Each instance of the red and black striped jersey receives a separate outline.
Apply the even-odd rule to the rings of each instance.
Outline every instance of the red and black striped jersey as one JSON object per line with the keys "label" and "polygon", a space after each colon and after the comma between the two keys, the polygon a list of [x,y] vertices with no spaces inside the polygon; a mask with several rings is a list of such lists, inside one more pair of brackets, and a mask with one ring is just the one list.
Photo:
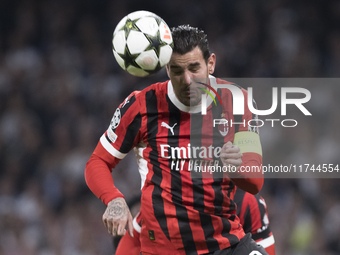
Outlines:
{"label": "red and black striped jersey", "polygon": [[[234,142],[235,132],[250,131],[249,122],[253,117],[246,104],[247,100],[247,92],[242,89],[245,99],[245,114],[234,116],[233,111],[233,98],[229,90],[216,90],[223,102],[222,107],[217,107],[208,100],[209,104],[206,115],[201,114],[201,106],[189,107],[182,104],[175,95],[171,81],[154,84],[139,92],[135,92],[128,96],[115,112],[108,130],[103,134],[97,147],[93,154],[104,160],[112,167],[134,147],[142,180],[141,212],[143,216],[141,234],[141,251],[153,254],[203,254],[226,248],[238,242],[245,235],[239,219],[236,215],[236,207],[233,199],[235,192],[235,185],[233,181],[224,175],[215,173],[205,176],[205,167],[218,158],[223,144],[229,141]],[[244,153],[242,159],[245,165],[247,160],[260,165],[262,161],[262,156],[256,153]],[[220,125],[212,126],[213,119],[222,119],[231,120],[234,124],[225,122]],[[108,201],[108,195],[100,193],[99,197],[104,201]],[[221,84],[226,81],[218,80]],[[213,83],[218,79],[211,79]]]}
{"label": "red and black striped jersey", "polygon": [[[251,233],[254,240],[265,248],[269,255],[275,255],[275,241],[274,236],[270,229],[266,202],[260,194],[253,195],[244,191],[240,188],[236,188],[236,192],[233,199],[236,204],[237,208],[236,214],[239,218],[245,233]],[[133,225],[138,234],[136,238],[137,238],[139,242],[139,235],[141,231],[142,221],[142,216],[140,212],[135,216],[133,221]]]}
{"label": "red and black striped jersey", "polygon": [[[237,205],[237,214],[239,217],[245,233],[251,233],[254,240],[265,248],[270,255],[275,255],[274,243],[275,243],[274,237],[270,229],[266,202],[259,194],[253,195],[246,192],[241,189],[237,188],[234,197],[234,201]],[[270,252],[266,249],[271,249]]]}

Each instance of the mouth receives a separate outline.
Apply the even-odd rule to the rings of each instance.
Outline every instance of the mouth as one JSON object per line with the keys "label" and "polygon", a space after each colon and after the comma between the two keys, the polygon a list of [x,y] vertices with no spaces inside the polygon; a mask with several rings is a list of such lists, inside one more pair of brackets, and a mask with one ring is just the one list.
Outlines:
{"label": "mouth", "polygon": [[197,97],[198,93],[196,90],[188,90],[184,91],[184,93],[185,97],[192,98],[193,97]]}

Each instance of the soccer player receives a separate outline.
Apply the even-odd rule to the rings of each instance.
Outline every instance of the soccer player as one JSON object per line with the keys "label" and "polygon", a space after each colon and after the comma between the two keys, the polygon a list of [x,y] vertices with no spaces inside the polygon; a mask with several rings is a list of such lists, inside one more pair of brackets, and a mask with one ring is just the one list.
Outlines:
{"label": "soccer player", "polygon": [[[259,244],[263,246],[269,255],[275,255],[275,242],[274,237],[269,227],[269,222],[266,203],[264,199],[259,194],[253,195],[237,188],[235,193],[234,200],[237,206],[237,216],[239,217],[245,233],[251,233],[254,240]],[[127,254],[132,255],[140,255],[140,241],[139,241],[141,229],[141,215],[139,212],[133,220],[134,233],[132,238],[127,232],[120,240],[118,245],[117,237],[115,244],[116,250],[115,255],[123,255]]]}
{"label": "soccer player", "polygon": [[[260,166],[262,162],[262,153],[259,136],[248,123],[254,118],[246,104],[243,115],[233,115],[233,95],[229,89],[218,89],[216,96],[220,99],[221,107],[215,106],[205,93],[209,84],[209,90],[221,84],[231,84],[210,76],[214,72],[216,56],[210,53],[206,34],[201,30],[184,24],[172,30],[174,45],[173,54],[166,68],[170,81],[154,84],[139,92],[132,93],[116,110],[107,131],[103,135],[86,166],[85,175],[87,184],[92,191],[107,207],[102,217],[104,224],[111,235],[125,235],[127,226],[128,234],[133,235],[133,220],[123,195],[115,186],[110,171],[134,147],[141,172],[143,186],[141,200],[142,225],[140,237],[142,255],[157,254],[169,255],[194,254],[249,254],[254,255],[267,254],[263,248],[252,240],[250,234],[245,234],[236,213],[236,208],[233,200],[235,193],[235,185],[252,194],[258,193],[263,184],[263,173],[247,174],[240,170],[253,165]],[[234,124],[227,127],[225,121],[220,125],[213,126],[213,120],[222,118]],[[227,174],[222,176],[212,172],[216,169],[227,169]],[[201,107],[205,101],[208,106],[204,115]],[[247,103],[247,91],[239,89]],[[203,78],[207,81],[202,83],[194,81]],[[212,174],[207,175],[206,166]]]}

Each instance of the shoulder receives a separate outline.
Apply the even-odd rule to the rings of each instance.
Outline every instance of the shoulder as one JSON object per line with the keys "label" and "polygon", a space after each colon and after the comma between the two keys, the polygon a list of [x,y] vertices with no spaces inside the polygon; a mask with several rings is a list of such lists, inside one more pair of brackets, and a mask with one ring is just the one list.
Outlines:
{"label": "shoulder", "polygon": [[[240,91],[244,94],[247,94],[247,90],[238,84],[222,79],[218,78],[216,78],[216,84],[220,84],[231,85],[235,88],[235,91]],[[234,92],[229,89],[224,89],[226,90],[222,90],[229,94],[234,93]]]}
{"label": "shoulder", "polygon": [[136,101],[137,105],[140,105],[144,103],[142,102],[148,101],[148,97],[149,99],[152,95],[156,95],[162,94],[167,92],[167,87],[168,81],[164,81],[166,82],[161,82],[155,83],[147,87],[142,90],[134,91],[127,96],[119,106],[119,108],[124,108],[126,104],[127,105],[131,105],[135,103]]}
{"label": "shoulder", "polygon": [[[140,101],[146,101],[150,99],[154,96],[158,96],[163,95],[167,93],[167,87],[169,80],[166,80],[168,81],[155,83],[149,86],[142,90],[137,92],[134,94],[137,100]],[[133,91],[132,95],[134,93]]]}

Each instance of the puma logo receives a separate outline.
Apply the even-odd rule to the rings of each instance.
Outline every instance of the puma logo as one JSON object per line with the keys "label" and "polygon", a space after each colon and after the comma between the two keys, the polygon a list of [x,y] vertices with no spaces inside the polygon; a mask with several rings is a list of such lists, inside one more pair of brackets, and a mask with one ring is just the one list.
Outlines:
{"label": "puma logo", "polygon": [[162,121],[161,126],[166,128],[170,130],[173,136],[174,134],[173,128],[178,124],[176,122],[172,127],[167,124],[168,123],[163,122]]}

